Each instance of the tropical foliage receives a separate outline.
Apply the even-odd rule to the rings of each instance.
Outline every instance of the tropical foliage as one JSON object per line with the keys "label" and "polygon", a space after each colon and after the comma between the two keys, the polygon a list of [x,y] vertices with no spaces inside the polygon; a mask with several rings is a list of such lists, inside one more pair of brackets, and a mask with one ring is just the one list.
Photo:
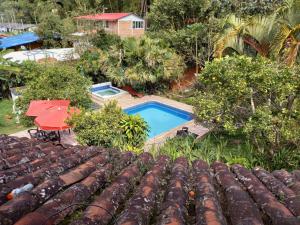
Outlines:
{"label": "tropical foliage", "polygon": [[141,117],[137,116],[130,116],[125,114],[120,107],[117,106],[116,102],[108,102],[99,112],[88,112],[84,111],[80,114],[73,117],[69,122],[74,128],[79,143],[86,145],[102,146],[109,147],[113,147],[118,148],[122,150],[128,150],[140,153],[144,144],[146,140],[148,131],[148,127],[145,121]]}
{"label": "tropical foliage", "polygon": [[121,39],[117,35],[111,34],[108,33],[103,30],[99,30],[95,36],[93,37],[91,41],[93,45],[94,46],[102,50],[109,50],[111,46],[116,45],[121,42]]}
{"label": "tropical foliage", "polygon": [[176,50],[177,54],[181,55],[184,59],[185,63],[190,66],[195,66],[196,63],[203,67],[206,61],[210,61],[212,59],[214,52],[214,44],[216,40],[216,35],[220,30],[220,25],[218,20],[211,18],[205,23],[197,23],[193,24],[181,29],[177,30],[170,29],[168,30],[163,30],[156,32],[151,32],[147,35],[152,38],[158,38],[167,44],[171,48]]}
{"label": "tropical foliage", "polygon": [[300,13],[299,15],[300,7],[300,0],[289,0],[278,12],[279,18],[276,25],[276,31],[274,39],[272,43],[272,48],[274,56],[281,60],[283,59],[287,65],[292,65],[298,60],[299,63],[300,53]]}
{"label": "tropical foliage", "polygon": [[135,86],[144,85],[147,90],[151,90],[171,81],[179,78],[182,76],[185,65],[182,57],[176,54],[174,50],[168,47],[158,39],[152,39],[148,38],[136,39],[129,38],[124,40],[121,46],[113,45],[109,51],[99,51],[100,56],[99,59],[101,72],[109,79],[120,86],[128,84]]}
{"label": "tropical foliage", "polygon": [[233,134],[242,133],[249,137],[252,142],[259,150],[268,149],[271,156],[278,150],[286,146],[299,146],[300,142],[299,136],[300,128],[299,124],[300,118],[299,109],[300,111],[299,96],[300,85],[299,67],[289,68],[262,58],[256,58],[254,59],[243,56],[234,56],[215,60],[207,65],[203,71],[199,79],[200,85],[194,102],[195,108],[195,113],[199,122],[204,122],[211,126],[213,129],[226,131]]}
{"label": "tropical foliage", "polygon": [[225,53],[235,52],[241,54],[246,54],[250,56],[256,56],[257,54],[266,57],[275,57],[280,61],[284,60],[287,65],[292,66],[299,58],[299,52],[300,40],[299,36],[300,30],[300,15],[299,17],[300,4],[300,0],[289,0],[273,14],[266,16],[259,15],[248,18],[238,17],[234,15],[230,15],[224,24],[224,31],[219,34],[219,38],[215,45],[215,57],[222,57]]}
{"label": "tropical foliage", "polygon": [[107,80],[105,79],[107,79],[104,74],[102,74],[100,62],[100,53],[97,48],[91,48],[87,50],[81,55],[79,62],[77,64],[77,69],[81,75],[88,77],[90,77],[94,83],[100,83]]}

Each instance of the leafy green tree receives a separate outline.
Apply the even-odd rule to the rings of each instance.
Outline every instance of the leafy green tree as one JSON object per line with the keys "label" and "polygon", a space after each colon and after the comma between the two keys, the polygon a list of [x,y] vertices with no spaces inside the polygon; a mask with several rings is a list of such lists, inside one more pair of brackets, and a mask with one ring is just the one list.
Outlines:
{"label": "leafy green tree", "polygon": [[111,34],[108,33],[103,30],[98,30],[96,36],[92,38],[91,42],[93,45],[94,46],[101,49],[102,50],[109,50],[110,47],[114,45],[116,45],[121,42],[121,39],[117,35]]}
{"label": "leafy green tree", "polygon": [[118,148],[125,151],[129,150],[138,153],[140,153],[144,144],[146,140],[148,131],[148,127],[145,121],[141,117],[137,116],[130,116],[125,114],[121,108],[116,105],[118,104],[114,101],[106,104],[100,111],[96,112],[87,112],[83,111],[81,114],[77,115],[70,119],[69,123],[73,126],[79,143],[86,145],[102,146],[109,147],[113,147]]}
{"label": "leafy green tree", "polygon": [[126,39],[122,42],[122,46],[114,46],[107,52],[101,50],[100,59],[100,68],[103,74],[115,83],[121,86],[128,84],[135,86],[144,86],[148,91],[156,88],[160,85],[168,85],[170,81],[178,79],[182,76],[185,66],[182,57],[176,54],[174,50],[168,47],[158,39],[151,39],[146,37],[141,39],[134,39],[132,38]]}
{"label": "leafy green tree", "polygon": [[214,52],[214,44],[216,40],[216,36],[220,30],[220,25],[218,20],[212,18],[206,23],[196,23],[185,28],[177,30],[167,30],[156,32],[151,32],[147,35],[153,38],[159,38],[168,44],[171,48],[175,49],[178,54],[184,57],[185,63],[190,66],[195,66],[197,61],[199,65],[203,67],[206,61],[210,61],[213,56]]}
{"label": "leafy green tree", "polygon": [[40,15],[39,20],[38,28],[36,32],[43,40],[45,46],[49,48],[50,47],[55,47],[60,46],[60,47],[69,45],[68,41],[68,35],[76,30],[76,28],[74,22],[71,17],[70,19],[69,17],[62,18],[58,13],[53,6],[53,4],[45,5],[44,3],[42,11],[44,12]]}
{"label": "leafy green tree", "polygon": [[273,13],[281,6],[284,1],[285,0],[254,0],[250,1],[246,0],[231,0],[231,2],[234,8],[234,11],[233,11],[236,15],[244,17],[258,15],[269,15]]}
{"label": "leafy green tree", "polygon": [[94,83],[97,83],[106,81],[107,79],[104,74],[102,74],[100,66],[100,54],[98,50],[99,49],[94,48],[86,51],[81,56],[79,61],[77,64],[77,69],[83,76],[90,77]]}
{"label": "leafy green tree", "polygon": [[171,29],[175,30],[180,29],[191,23],[200,22],[204,15],[207,9],[210,7],[211,1],[207,0],[189,0],[185,1],[179,0],[154,0],[151,6],[150,12],[148,16],[150,25],[150,29],[155,30],[167,29]]}
{"label": "leafy green tree", "polygon": [[16,63],[13,63],[3,58],[3,55],[8,51],[2,51],[4,52],[0,52],[0,98],[7,97],[9,97],[9,89],[10,87],[19,86],[24,84],[24,78],[23,80],[21,75],[20,77],[20,69]]}
{"label": "leafy green tree", "polygon": [[248,136],[253,143],[260,149],[267,148],[271,156],[275,151],[285,146],[295,146],[299,147],[300,142],[299,135],[300,128],[299,123],[300,116],[299,111],[300,104],[299,97],[300,85],[299,67],[289,68],[262,58],[256,58],[254,59],[243,56],[235,56],[216,59],[212,62],[207,64],[199,79],[199,89],[196,96],[194,104],[195,108],[195,113],[199,122],[204,122],[211,126],[213,129],[222,130],[233,134],[242,133]]}
{"label": "leafy green tree", "polygon": [[26,112],[28,107],[31,100],[62,99],[68,99],[71,101],[71,105],[79,107],[87,108],[91,105],[91,101],[88,90],[91,84],[90,80],[79,74],[74,68],[67,65],[60,64],[54,63],[56,64],[48,64],[38,65],[27,67],[30,71],[26,71],[25,73],[30,73],[30,79],[26,84],[26,88],[19,100],[18,104],[20,107],[21,111]]}

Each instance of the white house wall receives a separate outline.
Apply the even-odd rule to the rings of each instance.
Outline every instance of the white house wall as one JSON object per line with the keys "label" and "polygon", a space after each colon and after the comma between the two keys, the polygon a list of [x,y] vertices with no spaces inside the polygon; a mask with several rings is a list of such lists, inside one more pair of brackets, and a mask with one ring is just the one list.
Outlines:
{"label": "white house wall", "polygon": [[121,21],[145,21],[143,19],[135,15],[131,14],[132,15],[129,15],[118,20]]}

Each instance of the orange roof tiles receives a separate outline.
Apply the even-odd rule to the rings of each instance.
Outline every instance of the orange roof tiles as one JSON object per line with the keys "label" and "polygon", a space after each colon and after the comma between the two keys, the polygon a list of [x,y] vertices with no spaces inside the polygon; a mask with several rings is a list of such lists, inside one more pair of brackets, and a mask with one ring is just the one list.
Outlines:
{"label": "orange roof tiles", "polygon": [[104,21],[116,21],[124,17],[131,15],[131,13],[102,13],[100,14],[95,14],[87,15],[76,17],[76,19],[95,20]]}
{"label": "orange roof tiles", "polygon": [[[230,167],[220,162],[215,162],[210,166],[199,158],[191,166],[183,156],[173,162],[166,156],[160,156],[155,160],[148,152],[137,156],[130,152],[120,152],[116,150],[96,147],[70,146],[66,148],[23,138],[9,137],[5,135],[0,135],[0,224],[7,225],[13,224],[20,225],[47,225],[61,223],[74,225],[109,224],[127,225],[150,224],[160,224],[233,225],[300,225],[299,169],[290,173],[284,170],[269,172],[259,167],[249,170],[240,165],[234,165]],[[33,184],[34,188],[10,200],[6,200],[6,195],[14,189],[29,183]]]}

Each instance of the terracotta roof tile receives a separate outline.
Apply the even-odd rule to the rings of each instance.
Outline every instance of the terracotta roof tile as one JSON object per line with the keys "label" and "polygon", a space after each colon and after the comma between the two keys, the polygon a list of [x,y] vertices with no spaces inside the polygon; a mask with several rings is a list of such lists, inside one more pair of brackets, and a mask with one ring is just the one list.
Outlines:
{"label": "terracotta roof tile", "polygon": [[[289,172],[282,170],[271,173],[259,167],[249,170],[240,165],[234,165],[230,167],[220,162],[215,162],[210,166],[200,159],[189,165],[188,161],[183,157],[176,159],[173,163],[167,156],[159,156],[155,161],[149,152],[137,156],[130,152],[122,152],[112,149],[79,146],[64,148],[23,138],[9,137],[5,135],[0,135],[0,225],[7,225],[13,224],[22,225],[47,225],[60,223],[76,225],[105,224],[131,225],[146,224],[163,224],[230,225],[300,225],[300,191],[299,170]],[[33,188],[10,200],[5,197],[15,188],[19,188],[29,183],[33,184]]]}
{"label": "terracotta roof tile", "polygon": [[87,15],[76,17],[76,19],[95,20],[94,21],[98,20],[101,21],[115,21],[127,16],[132,15],[129,13],[103,13],[101,14],[95,14]]}

